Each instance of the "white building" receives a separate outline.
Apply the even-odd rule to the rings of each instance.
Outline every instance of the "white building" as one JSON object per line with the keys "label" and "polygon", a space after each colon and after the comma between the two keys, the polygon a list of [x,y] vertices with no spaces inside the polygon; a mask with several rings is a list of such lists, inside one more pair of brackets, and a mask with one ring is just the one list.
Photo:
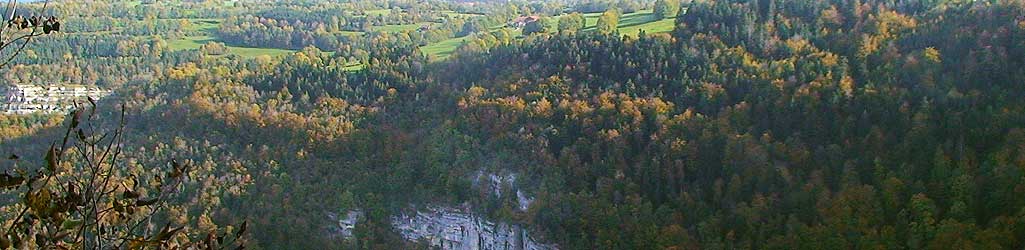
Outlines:
{"label": "white building", "polygon": [[12,85],[6,88],[2,99],[0,99],[0,106],[6,114],[25,114],[41,112],[45,113],[56,112],[65,112],[75,107],[75,103],[84,102],[88,96],[97,100],[111,94],[111,91],[98,88],[81,85],[51,85],[47,86],[41,85],[23,84],[25,85]]}

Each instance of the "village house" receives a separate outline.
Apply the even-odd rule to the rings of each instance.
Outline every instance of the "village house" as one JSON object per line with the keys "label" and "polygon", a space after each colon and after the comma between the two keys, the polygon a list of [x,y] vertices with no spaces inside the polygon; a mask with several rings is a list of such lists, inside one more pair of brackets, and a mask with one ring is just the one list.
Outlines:
{"label": "village house", "polygon": [[81,85],[50,85],[50,86],[26,84],[8,86],[0,105],[4,112],[10,114],[18,114],[62,112],[72,109],[76,102],[86,101],[87,96],[97,100],[112,93],[111,91],[96,87],[92,87]]}
{"label": "village house", "polygon": [[518,28],[522,28],[526,26],[527,24],[539,21],[540,20],[540,16],[534,15],[530,15],[532,16],[521,16],[516,18],[512,20],[507,24],[509,27]]}

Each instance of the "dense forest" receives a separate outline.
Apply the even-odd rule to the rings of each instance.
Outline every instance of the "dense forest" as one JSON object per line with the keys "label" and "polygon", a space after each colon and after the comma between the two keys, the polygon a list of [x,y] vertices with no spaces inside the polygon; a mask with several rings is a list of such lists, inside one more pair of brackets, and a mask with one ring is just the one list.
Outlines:
{"label": "dense forest", "polygon": [[[1025,243],[1025,102],[1025,1],[890,0],[496,1],[368,1],[327,2],[98,2],[88,4],[56,1],[51,12],[65,17],[65,33],[33,40],[28,50],[0,72],[4,83],[64,82],[112,88],[116,94],[99,102],[99,117],[113,119],[125,107],[125,158],[119,165],[123,176],[158,172],[170,159],[195,165],[177,196],[155,220],[185,225],[185,235],[249,224],[244,240],[251,249],[428,249],[429,242],[404,239],[391,223],[391,217],[428,204],[464,206],[490,219],[522,225],[538,238],[564,249],[1023,249]],[[42,164],[48,147],[62,136],[68,119],[62,114],[0,115],[0,153],[21,155],[21,161],[0,160],[1,168],[12,171]],[[328,217],[355,209],[366,212],[349,239],[331,232],[339,224]],[[511,174],[519,177],[493,191],[481,173]],[[670,23],[668,30],[627,32],[631,27]],[[8,221],[19,205],[4,201],[0,216]],[[541,19],[518,28],[508,20],[535,15]],[[534,198],[527,209],[519,209],[517,190]],[[25,3],[26,12],[41,6]],[[5,193],[4,200],[22,199]]]}

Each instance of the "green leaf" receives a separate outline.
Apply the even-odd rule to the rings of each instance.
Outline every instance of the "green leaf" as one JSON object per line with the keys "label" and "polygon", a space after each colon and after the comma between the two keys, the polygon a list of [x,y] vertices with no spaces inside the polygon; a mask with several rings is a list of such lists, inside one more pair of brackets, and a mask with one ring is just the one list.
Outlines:
{"label": "green leaf", "polygon": [[41,214],[48,208],[51,198],[51,193],[48,188],[44,187],[38,190],[28,192],[26,196],[26,200],[30,208],[34,211]]}
{"label": "green leaf", "polygon": [[58,165],[57,158],[57,153],[55,147],[52,143],[49,149],[45,158],[47,163],[47,169],[51,171],[52,172],[56,172],[57,166]]}
{"label": "green leaf", "polygon": [[62,223],[61,228],[66,230],[68,229],[72,229],[76,228],[82,224],[82,221],[80,220],[66,220]]}
{"label": "green leaf", "polygon": [[0,249],[6,249],[10,247],[12,243],[8,238],[6,234],[1,236],[0,237]]}
{"label": "green leaf", "polygon": [[244,221],[240,227],[239,231],[237,232],[236,233],[236,238],[238,238],[242,236],[243,234],[247,229],[247,221]]}
{"label": "green leaf", "polygon": [[75,110],[73,112],[71,124],[71,128],[77,128],[80,122],[81,116],[81,110]]}
{"label": "green leaf", "polygon": [[136,202],[136,206],[148,206],[156,203],[156,202],[160,199],[155,197],[154,198],[146,199],[138,199]]}
{"label": "green leaf", "polygon": [[35,242],[37,246],[41,247],[45,246],[45,245],[48,241],[46,237],[46,236],[41,233],[37,233],[35,236]]}

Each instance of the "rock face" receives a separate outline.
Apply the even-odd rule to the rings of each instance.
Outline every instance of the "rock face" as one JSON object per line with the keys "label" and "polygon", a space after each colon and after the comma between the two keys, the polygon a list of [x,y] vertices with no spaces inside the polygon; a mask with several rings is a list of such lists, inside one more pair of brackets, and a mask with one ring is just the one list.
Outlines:
{"label": "rock face", "polygon": [[404,238],[413,241],[424,240],[437,247],[447,250],[468,250],[472,249],[505,250],[556,250],[557,246],[540,243],[529,236],[525,229],[519,226],[502,223],[497,224],[486,220],[481,217],[449,208],[433,207],[409,215],[403,214],[392,218],[393,227],[401,233]]}
{"label": "rock face", "polygon": [[534,198],[530,196],[522,190],[515,188],[516,184],[517,176],[516,174],[499,175],[494,173],[486,173],[482,170],[479,170],[474,180],[473,185],[478,188],[487,188],[486,190],[497,197],[501,198],[503,194],[502,192],[503,186],[509,185],[508,186],[513,188],[517,197],[518,204],[517,208],[521,211],[525,211],[529,209],[530,204],[534,201]]}
{"label": "rock face", "polygon": [[345,238],[349,238],[353,237],[354,233],[354,229],[360,218],[363,217],[363,212],[360,210],[350,210],[341,219],[337,214],[329,213],[328,215],[330,219],[338,221],[338,228],[333,232]]}
{"label": "rock face", "polygon": [[525,211],[529,209],[530,205],[533,203],[534,199],[533,197],[530,197],[525,194],[521,190],[517,190],[516,192],[518,203],[518,207],[521,211]]}
{"label": "rock face", "polygon": [[[524,227],[501,222],[495,223],[468,212],[469,209],[457,209],[449,207],[435,206],[391,217],[391,225],[408,241],[424,241],[435,247],[446,250],[558,250],[556,245],[541,243],[531,237]],[[496,198],[500,198],[504,195],[514,195],[518,203],[516,209],[527,211],[535,199],[525,191],[517,188],[517,175],[513,173],[491,173],[480,169],[472,179],[474,188],[486,192]],[[338,214],[328,213],[329,219],[338,222],[337,228],[332,228],[330,232],[343,238],[352,238],[353,230],[363,217],[363,213],[357,209]]]}

